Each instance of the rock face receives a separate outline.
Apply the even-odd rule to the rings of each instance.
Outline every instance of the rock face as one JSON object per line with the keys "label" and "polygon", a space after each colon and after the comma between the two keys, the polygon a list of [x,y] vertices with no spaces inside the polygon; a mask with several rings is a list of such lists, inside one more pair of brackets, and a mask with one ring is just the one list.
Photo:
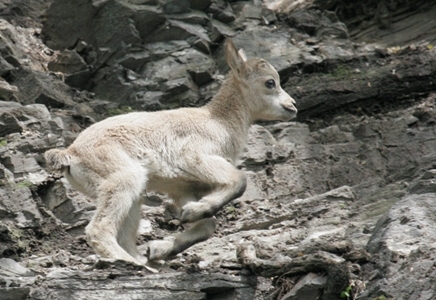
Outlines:
{"label": "rock face", "polygon": [[[427,31],[436,19],[436,5],[423,1],[416,4],[419,9],[401,1],[345,5],[335,1],[319,0],[314,4],[289,1],[237,1],[205,0],[118,0],[90,1],[33,0],[29,1],[3,1],[0,10],[0,299],[202,299],[379,299],[435,299],[436,191],[436,51],[434,47],[434,31]],[[258,56],[269,60],[281,75],[282,86],[297,102],[299,114],[294,122],[257,124],[251,127],[247,148],[239,165],[248,174],[248,188],[244,195],[227,206],[217,215],[217,230],[212,238],[189,249],[171,261],[156,263],[159,274],[154,274],[151,269],[95,257],[84,239],[84,229],[93,214],[95,204],[71,188],[63,177],[46,172],[42,154],[52,147],[67,147],[84,128],[105,117],[137,110],[153,110],[202,105],[211,99],[227,71],[223,48],[224,37],[229,37],[251,57]],[[147,194],[137,241],[145,252],[148,240],[161,239],[183,229],[178,220],[171,219],[164,196]]]}

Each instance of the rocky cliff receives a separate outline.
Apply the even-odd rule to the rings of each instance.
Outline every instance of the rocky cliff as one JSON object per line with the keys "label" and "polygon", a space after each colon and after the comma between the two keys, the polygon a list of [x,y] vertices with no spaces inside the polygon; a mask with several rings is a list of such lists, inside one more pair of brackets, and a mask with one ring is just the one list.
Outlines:
{"label": "rocky cliff", "polygon": [[[363,2],[320,0],[312,1],[136,0],[40,0],[22,1],[10,0],[0,4],[0,299],[278,299],[282,300],[349,299],[436,299],[436,49],[436,5],[427,1],[371,1]],[[145,268],[95,257],[84,239],[84,230],[95,208],[91,200],[74,191],[60,175],[47,173],[42,153],[52,147],[67,147],[84,128],[108,116],[140,110],[155,110],[202,105],[212,98],[227,71],[223,55],[223,40],[231,36],[237,46],[245,49],[249,57],[258,56],[269,60],[280,73],[283,87],[298,102],[299,116],[294,122],[256,124],[251,129],[249,143],[240,166],[250,175],[247,192],[218,213],[218,227],[213,237],[169,261],[158,265],[159,273],[154,274]],[[149,194],[144,207],[138,242],[145,251],[148,240],[160,239],[183,229],[180,223],[169,218],[165,210],[165,196]]]}

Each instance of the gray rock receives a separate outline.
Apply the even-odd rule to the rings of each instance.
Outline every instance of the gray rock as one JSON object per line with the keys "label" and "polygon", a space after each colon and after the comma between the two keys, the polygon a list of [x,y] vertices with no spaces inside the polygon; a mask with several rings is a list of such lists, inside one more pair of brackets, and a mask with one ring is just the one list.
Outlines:
{"label": "gray rock", "polygon": [[163,95],[162,102],[164,105],[164,107],[173,108],[180,107],[184,107],[198,105],[198,102],[200,98],[198,91],[190,89],[183,93],[175,96],[171,96]]}
{"label": "gray rock", "polygon": [[198,39],[193,42],[193,46],[204,53],[209,54],[211,54],[210,44],[208,42],[201,39]]}
{"label": "gray rock", "polygon": [[[400,298],[407,294],[407,299],[430,299],[435,296],[434,290],[429,287],[433,285],[434,270],[431,261],[435,259],[434,252],[429,245],[436,243],[435,216],[435,207],[436,195],[432,193],[417,194],[408,195],[394,205],[387,215],[379,220],[367,248],[370,254],[374,255],[379,275],[375,278],[371,278],[370,289],[363,294],[364,299],[382,294],[395,298]],[[414,292],[420,289],[420,293]]]}
{"label": "gray rock", "polygon": [[218,43],[222,41],[225,37],[232,37],[236,35],[236,33],[232,28],[221,22],[213,19],[211,19],[209,23],[210,39],[213,43]]}
{"label": "gray rock", "polygon": [[138,52],[130,53],[120,59],[117,63],[128,69],[135,71],[139,71],[145,64],[151,61],[150,53],[148,51],[144,51],[142,52]]}
{"label": "gray rock", "polygon": [[43,121],[48,122],[51,118],[50,113],[45,105],[39,104],[30,104],[25,106],[24,106],[22,110],[28,116],[30,116],[34,118],[34,120],[30,120],[30,118],[24,123],[29,127],[29,123],[33,123],[37,120],[39,121]]}
{"label": "gray rock", "polygon": [[186,23],[196,24],[205,26],[210,18],[204,12],[195,10],[193,11],[181,14],[166,15],[170,19],[172,19],[182,21]]}
{"label": "gray rock", "polygon": [[268,128],[272,134],[276,137],[277,141],[284,143],[295,144],[308,144],[316,142],[311,139],[309,126],[307,124],[298,122],[282,122],[273,125]]}
{"label": "gray rock", "polygon": [[320,30],[325,31],[324,27],[332,24],[333,22],[328,18],[324,16],[321,11],[315,11],[299,10],[293,13],[288,16],[287,21],[292,28],[296,28],[312,36],[319,35],[316,33]]}
{"label": "gray rock", "polygon": [[[43,31],[47,39],[47,44],[56,49],[72,48],[78,41],[82,40],[92,45],[96,48],[110,47],[115,51],[120,47],[121,41],[126,44],[140,44],[142,39],[147,35],[154,30],[155,27],[164,22],[163,11],[156,7],[147,5],[136,4],[121,0],[106,1],[95,4],[89,0],[83,0],[75,5],[71,6],[67,3],[60,1],[55,1],[48,11],[49,21],[45,23]],[[72,19],[68,17],[71,13],[80,15],[80,19]],[[116,22],[110,22],[116,19]],[[67,22],[64,20],[72,20]],[[68,35],[67,39],[64,35]]]}
{"label": "gray rock", "polygon": [[270,25],[268,24],[274,23],[278,21],[277,17],[274,11],[271,10],[264,7],[262,9],[262,20],[265,25]]}
{"label": "gray rock", "polygon": [[[63,271],[59,270],[49,274],[50,282],[43,282],[39,287],[32,291],[32,295],[29,299],[45,299],[49,294],[59,299],[81,298],[92,299],[101,299],[102,296],[118,299],[131,299],[135,297],[150,299],[196,299],[200,300],[209,297],[219,297],[222,299],[233,299],[237,300],[252,299],[254,295],[254,288],[250,278],[217,274],[203,275],[188,275],[181,273],[176,273],[153,275],[145,275],[145,277],[118,275],[116,280],[107,278],[108,274],[101,274],[99,279],[90,284],[90,274],[82,272],[67,270]],[[125,287],[122,294],[119,293],[119,288],[127,282],[129,282],[129,287]]]}
{"label": "gray rock", "polygon": [[[116,52],[123,42],[125,44],[140,45],[141,43],[141,36],[138,29],[135,25],[135,21],[132,16],[137,12],[134,5],[122,0],[118,1],[113,0],[106,2],[96,15],[91,21],[94,23],[92,33],[94,35],[96,48],[108,48],[114,52]],[[112,22],[108,21],[110,20],[115,20]],[[74,26],[76,24],[70,24]]]}
{"label": "gray rock", "polygon": [[58,108],[68,106],[72,106],[76,103],[72,100],[70,88],[61,81],[53,81],[50,76],[35,71],[22,69],[15,74],[16,79],[12,82],[16,85],[21,87],[16,95],[22,104],[31,104],[36,103],[43,104],[49,107]]}
{"label": "gray rock", "polygon": [[172,55],[174,53],[180,53],[185,51],[189,49],[190,48],[190,44],[186,41],[182,40],[175,40],[171,41],[151,43],[147,43],[144,47],[146,50],[150,52],[150,56],[153,57],[152,61],[162,59]]}
{"label": "gray rock", "polygon": [[[94,32],[96,41],[95,44],[99,49],[107,49],[109,56],[113,56],[117,50],[122,49],[123,45],[130,45],[139,46],[141,43],[141,35],[135,25],[135,21],[131,17],[136,12],[130,5],[123,1],[114,1],[112,6],[110,2],[103,7],[99,14],[98,20],[102,20],[95,25],[95,32]],[[118,21],[111,24],[105,20],[115,19]],[[106,61],[103,55],[100,59],[100,64]],[[114,38],[114,36],[118,36],[120,38]],[[108,26],[109,24],[113,25]]]}
{"label": "gray rock", "polygon": [[3,56],[0,56],[0,76],[3,76],[7,74],[14,69],[14,66],[7,62]]}
{"label": "gray rock", "polygon": [[165,102],[164,99],[164,93],[159,91],[139,91],[130,97],[129,102],[141,108],[141,109],[153,111],[160,110],[164,108],[163,102]]}
{"label": "gray rock", "polygon": [[[392,69],[398,77],[405,73],[413,77],[410,72],[420,72],[414,66],[414,58],[409,57],[397,65],[395,60],[384,63],[381,62],[374,65],[359,64],[358,70],[348,63],[346,68],[338,66],[327,74],[313,77],[312,78],[318,77],[320,85],[316,89],[312,89],[313,83],[306,86],[301,85],[291,79],[284,85],[284,89],[289,91],[293,97],[299,99],[300,112],[299,117],[306,118],[304,111],[310,107],[311,113],[318,114],[322,111],[333,109],[333,107],[328,107],[324,104],[328,103],[337,105],[336,107],[349,103],[362,100],[364,103],[368,99],[373,99],[373,101],[383,101],[385,98],[384,91],[390,91],[390,97],[393,96],[391,92],[403,94],[401,86],[396,86],[394,81],[386,79],[392,76]],[[336,59],[340,56],[347,60],[353,56],[354,50],[349,47],[349,43],[346,41],[343,50],[339,50],[339,44],[332,40],[328,41],[321,43],[319,49],[323,56]],[[436,72],[431,66],[426,75],[420,76],[418,81],[423,80],[420,84],[419,90],[433,91],[431,87],[426,87],[425,78]],[[433,61],[435,55],[426,51],[417,53],[410,53],[411,56],[415,55],[419,56],[421,61]],[[417,88],[418,82],[413,81],[407,89],[412,89]],[[353,85],[343,84],[344,80],[353,82]],[[368,74],[370,70],[371,80],[366,75],[362,76],[363,73]],[[331,95],[335,99],[331,101],[327,100]],[[386,87],[387,83],[395,85],[390,87]],[[384,82],[380,88],[378,86],[380,82]],[[376,72],[373,67],[378,69]],[[294,86],[298,86],[297,90]]]}
{"label": "gray rock", "polygon": [[421,194],[432,193],[436,193],[436,186],[435,182],[436,174],[436,169],[426,170],[425,172],[420,178],[420,179],[412,183],[409,187],[409,193],[412,194]]}
{"label": "gray rock", "polygon": [[[45,43],[51,48],[60,50],[73,48],[77,41],[82,40],[86,41],[90,43],[95,41],[92,30],[87,30],[87,28],[93,28],[93,22],[92,18],[102,6],[102,3],[93,6],[92,1],[86,0],[81,0],[74,3],[59,1],[54,1],[47,12],[47,21],[44,25],[42,32],[45,37]],[[75,16],[75,19],[71,18],[71,14]]]}
{"label": "gray rock", "polygon": [[126,71],[121,65],[113,68],[108,66],[99,70],[94,77],[93,80],[95,84],[91,91],[97,94],[104,99],[110,101],[116,101],[124,104],[129,105],[128,99],[131,94],[135,91],[135,87],[133,83],[128,80]]}
{"label": "gray rock", "polygon": [[9,105],[3,108],[0,114],[0,132],[6,135],[16,132],[21,132],[27,129],[44,130],[48,128],[48,123],[51,117],[47,109],[44,105],[38,104],[34,104],[30,105],[23,106],[19,105]]}
{"label": "gray rock", "polygon": [[16,93],[18,92],[18,88],[15,86],[11,85],[4,80],[0,80],[0,99],[2,99],[8,101],[14,98]]}
{"label": "gray rock", "polygon": [[[8,299],[100,299],[108,296],[117,299],[263,299],[280,289],[291,298],[309,299],[322,292],[322,299],[337,299],[345,287],[362,280],[369,283],[360,298],[371,300],[382,295],[397,299],[434,299],[434,217],[435,106],[434,101],[434,51],[429,43],[398,49],[375,49],[375,45],[353,44],[342,21],[346,12],[353,16],[353,6],[328,8],[340,15],[313,9],[301,9],[280,15],[292,28],[283,23],[271,26],[276,20],[275,13],[262,8],[260,1],[235,2],[202,0],[178,1],[139,0],[80,1],[70,2],[55,0],[49,10],[42,33],[47,44],[68,54],[68,66],[55,70],[73,73],[65,78],[59,74],[48,75],[45,68],[54,52],[35,41],[41,35],[38,29],[14,26],[1,19],[0,73],[7,81],[2,98],[23,103],[1,102],[0,123],[0,172],[0,248],[2,255],[14,255],[27,262],[40,274],[37,285],[35,277],[0,279],[0,297]],[[177,269],[184,272],[149,275],[146,269],[124,263],[85,258],[92,252],[81,235],[94,207],[59,181],[47,176],[40,166],[44,164],[42,153],[49,148],[66,146],[96,118],[138,109],[152,110],[204,104],[214,95],[226,71],[222,39],[232,35],[236,45],[245,49],[249,57],[260,56],[270,61],[280,72],[283,87],[296,99],[300,113],[296,122],[255,125],[250,132],[249,145],[240,166],[248,174],[248,187],[244,195],[224,208],[217,216],[217,229],[214,237],[193,247],[163,266],[161,272]],[[157,202],[143,210],[144,217],[138,242],[144,250],[149,239],[161,239],[181,229],[175,220],[170,225],[160,220],[163,209]],[[351,32],[352,39],[375,33],[370,38],[401,41],[432,37],[433,18],[416,25],[382,29],[380,37],[374,24],[361,33]],[[427,15],[434,13],[434,4],[411,11],[396,1],[389,9],[397,14],[393,21],[381,14],[376,17],[383,26],[406,20],[420,11]],[[1,15],[15,7],[24,16],[5,16],[21,22],[31,6],[37,11],[45,0],[28,3],[6,0]],[[256,245],[257,256],[239,262],[236,250],[245,241]],[[310,289],[314,275],[315,271],[327,281]],[[70,85],[95,92],[95,98],[69,89]],[[280,280],[299,283],[289,292]],[[266,277],[254,279],[244,266]],[[370,25],[372,16],[358,14]],[[408,36],[398,37],[405,29]],[[417,27],[419,34],[409,34]]]}
{"label": "gray rock", "polygon": [[178,56],[178,60],[185,65],[188,72],[196,84],[199,86],[203,85],[213,80],[213,76],[217,70],[216,63],[211,57],[193,49],[185,50],[186,54],[184,55]]}
{"label": "gray rock", "polygon": [[323,276],[320,276],[314,273],[309,273],[305,276],[300,280],[299,280],[291,290],[280,299],[283,300],[298,300],[300,299],[315,300],[319,299],[322,293],[323,288],[327,280],[327,278]]}
{"label": "gray rock", "polygon": [[244,155],[245,164],[249,165],[256,164],[265,164],[266,161],[270,159],[273,151],[273,148],[279,145],[270,132],[263,127],[257,125],[253,125],[250,129],[250,135],[248,140],[247,149]]}
{"label": "gray rock", "polygon": [[5,136],[11,133],[17,132],[21,132],[25,128],[24,124],[16,118],[23,114],[18,111],[10,108],[3,108],[0,112],[0,134],[1,136]]}
{"label": "gray rock", "polygon": [[60,220],[65,223],[73,224],[78,223],[83,224],[84,222],[88,223],[93,214],[94,207],[86,197],[72,190],[64,178],[63,180],[59,180],[39,191],[40,196],[45,207],[49,210]]}
{"label": "gray rock", "polygon": [[[250,31],[246,31],[238,34],[233,37],[233,40],[236,46],[245,50],[248,57],[262,57],[268,61],[276,68],[279,73],[286,73],[293,65],[298,64],[301,60],[301,50],[297,47],[289,43],[290,36],[288,31],[280,30],[273,31],[268,28],[260,28]],[[225,73],[227,69],[224,59],[224,52],[219,51],[217,54],[218,65],[221,71]],[[293,96],[292,90],[289,95]]]}
{"label": "gray rock", "polygon": [[16,107],[21,107],[23,106],[19,103],[11,101],[4,101],[0,100],[0,108],[7,108],[11,107],[18,108]]}
{"label": "gray rock", "polygon": [[19,41],[23,40],[17,31],[15,27],[5,20],[3,18],[0,22],[0,30],[2,34],[2,42],[0,46],[0,53],[2,58],[1,63],[1,71],[3,74],[7,73],[11,71],[16,67],[18,67],[24,63],[26,57],[24,53],[22,45]]}
{"label": "gray rock", "polygon": [[14,182],[14,176],[12,172],[6,168],[1,164],[0,165],[0,186],[7,185],[12,185]]}
{"label": "gray rock", "polygon": [[351,142],[355,141],[353,134],[349,132],[345,132],[340,129],[337,125],[332,125],[334,126],[327,127],[320,130],[316,132],[311,135],[312,138],[316,140],[320,143],[322,144],[331,143],[342,143]]}
{"label": "gray rock", "polygon": [[[366,45],[373,44],[384,47],[394,47],[400,45],[409,45],[415,43],[425,41],[432,41],[435,37],[434,33],[428,30],[433,24],[433,16],[435,9],[433,5],[429,5],[425,2],[413,4],[413,8],[407,3],[397,6],[380,5],[380,8],[373,12],[373,16],[366,22],[359,22],[351,26],[349,17],[344,18],[343,14],[339,12],[338,17],[351,28],[350,34],[353,40],[359,43],[365,42]],[[420,38],[416,39],[416,32],[420,32]],[[400,19],[394,18],[393,15],[401,15]],[[404,26],[404,24],[417,24],[414,26]],[[410,11],[414,11],[418,13],[405,13]],[[369,28],[365,31],[363,28]],[[394,32],[396,34],[388,34]]]}
{"label": "gray rock", "polygon": [[190,0],[190,4],[192,9],[199,10],[204,10],[208,8],[211,5],[212,1],[210,0]]}
{"label": "gray rock", "polygon": [[229,23],[235,20],[236,18],[233,12],[232,6],[226,1],[222,0],[213,0],[210,6],[207,8],[206,12],[210,14],[212,14],[213,18],[221,22],[225,23]]}
{"label": "gray rock", "polygon": [[195,24],[191,24],[176,20],[168,20],[168,23],[162,26],[161,27],[145,37],[145,41],[148,43],[152,43],[159,42],[175,40],[187,40],[200,38],[209,42],[211,41],[205,29],[200,25]]}
{"label": "gray rock", "polygon": [[254,19],[259,21],[260,22],[262,18],[262,7],[258,5],[256,5],[250,2],[246,1],[247,2],[237,2],[232,4],[233,9],[237,15],[238,19],[238,22],[242,22],[248,19]]}
{"label": "gray rock", "polygon": [[56,117],[48,122],[50,127],[51,132],[52,132],[56,135],[61,135],[65,128],[64,124],[61,118],[60,117]]}
{"label": "gray rock", "polygon": [[182,1],[174,0],[160,0],[160,4],[162,5],[163,9],[166,14],[173,14],[186,13],[190,11],[190,1],[188,0],[180,0]]}
{"label": "gray rock", "polygon": [[154,81],[160,83],[169,80],[177,79],[182,78],[187,78],[187,69],[185,65],[180,63],[176,57],[168,57],[161,60],[154,61],[146,65],[144,73],[142,75],[150,81]]}
{"label": "gray rock", "polygon": [[28,287],[12,287],[8,288],[0,288],[0,292],[2,293],[2,299],[7,300],[23,300],[28,299],[28,297],[30,292],[30,288]]}
{"label": "gray rock", "polygon": [[159,7],[147,5],[143,5],[133,6],[125,1],[124,5],[128,6],[132,11],[133,16],[132,17],[135,23],[135,28],[139,33],[140,38],[143,40],[147,37],[146,36],[154,31],[156,27],[164,23],[165,19],[163,12]]}
{"label": "gray rock", "polygon": [[55,72],[61,72],[67,74],[71,74],[79,72],[88,69],[87,65],[83,59],[76,51],[72,50],[65,50],[60,52],[57,56],[55,60],[50,61],[48,65],[49,70]]}
{"label": "gray rock", "polygon": [[9,258],[0,258],[0,274],[1,276],[12,277],[22,276],[27,277],[36,275],[32,272],[32,271],[22,266],[14,260]]}
{"label": "gray rock", "polygon": [[1,204],[0,214],[9,219],[14,221],[17,226],[21,228],[34,228],[39,226],[42,216],[33,200],[31,192],[28,187],[30,185],[26,182],[24,183],[17,183],[15,187],[11,186],[7,187],[2,186],[0,189],[0,206]]}
{"label": "gray rock", "polygon": [[189,90],[198,90],[198,88],[189,76],[188,78],[184,77],[186,78],[180,78],[167,81],[162,85],[162,89],[165,93],[167,98],[168,96],[171,100],[175,96],[183,93],[188,91]]}
{"label": "gray rock", "polygon": [[35,172],[41,170],[41,168],[33,156],[27,156],[19,152],[14,153],[8,153],[4,155],[1,161],[3,165],[7,168],[13,173],[15,177],[19,178],[26,174],[31,172]]}

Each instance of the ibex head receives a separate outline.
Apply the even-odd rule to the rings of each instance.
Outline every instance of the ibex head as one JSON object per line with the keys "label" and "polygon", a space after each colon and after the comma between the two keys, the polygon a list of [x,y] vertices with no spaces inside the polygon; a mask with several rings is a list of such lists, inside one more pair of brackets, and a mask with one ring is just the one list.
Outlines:
{"label": "ibex head", "polygon": [[279,75],[272,65],[262,59],[256,58],[247,60],[245,53],[242,49],[238,51],[231,39],[228,39],[226,45],[226,56],[227,62],[231,69],[235,80],[238,84],[248,105],[251,109],[252,117],[255,120],[275,120],[288,121],[292,119],[296,116],[297,110],[295,106],[296,102],[292,97],[281,88]]}

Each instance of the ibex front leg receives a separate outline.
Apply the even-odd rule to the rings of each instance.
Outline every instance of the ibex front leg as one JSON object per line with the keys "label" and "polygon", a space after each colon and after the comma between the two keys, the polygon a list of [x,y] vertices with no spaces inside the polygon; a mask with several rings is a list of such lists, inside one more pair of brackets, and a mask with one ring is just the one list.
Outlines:
{"label": "ibex front leg", "polygon": [[216,225],[213,217],[221,208],[234,199],[240,196],[244,193],[246,186],[246,177],[244,173],[236,168],[222,157],[216,156],[207,156],[202,158],[197,157],[187,164],[182,167],[186,176],[189,181],[202,183],[213,188],[212,192],[198,201],[195,196],[186,196],[179,199],[175,199],[175,204],[183,205],[180,212],[180,220],[185,223],[192,222],[192,226],[186,231],[175,236],[174,240],[163,240],[150,242],[148,256],[150,260],[167,259],[181,252],[195,244],[208,239],[213,233]]}
{"label": "ibex front leg", "polygon": [[195,244],[207,240],[213,233],[216,225],[215,218],[205,218],[193,224],[191,228],[184,232],[180,233],[176,235],[174,240],[163,240],[151,241],[149,244],[148,258],[151,260],[167,259],[172,257],[185,250]]}
{"label": "ibex front leg", "polygon": [[213,216],[223,207],[231,201],[241,196],[245,192],[247,181],[245,173],[239,170],[226,160],[224,158],[217,156],[208,156],[197,161],[194,171],[197,178],[214,187],[211,193],[197,202],[190,202],[183,206],[180,219],[183,223],[190,222],[194,222],[205,218],[209,218]]}

